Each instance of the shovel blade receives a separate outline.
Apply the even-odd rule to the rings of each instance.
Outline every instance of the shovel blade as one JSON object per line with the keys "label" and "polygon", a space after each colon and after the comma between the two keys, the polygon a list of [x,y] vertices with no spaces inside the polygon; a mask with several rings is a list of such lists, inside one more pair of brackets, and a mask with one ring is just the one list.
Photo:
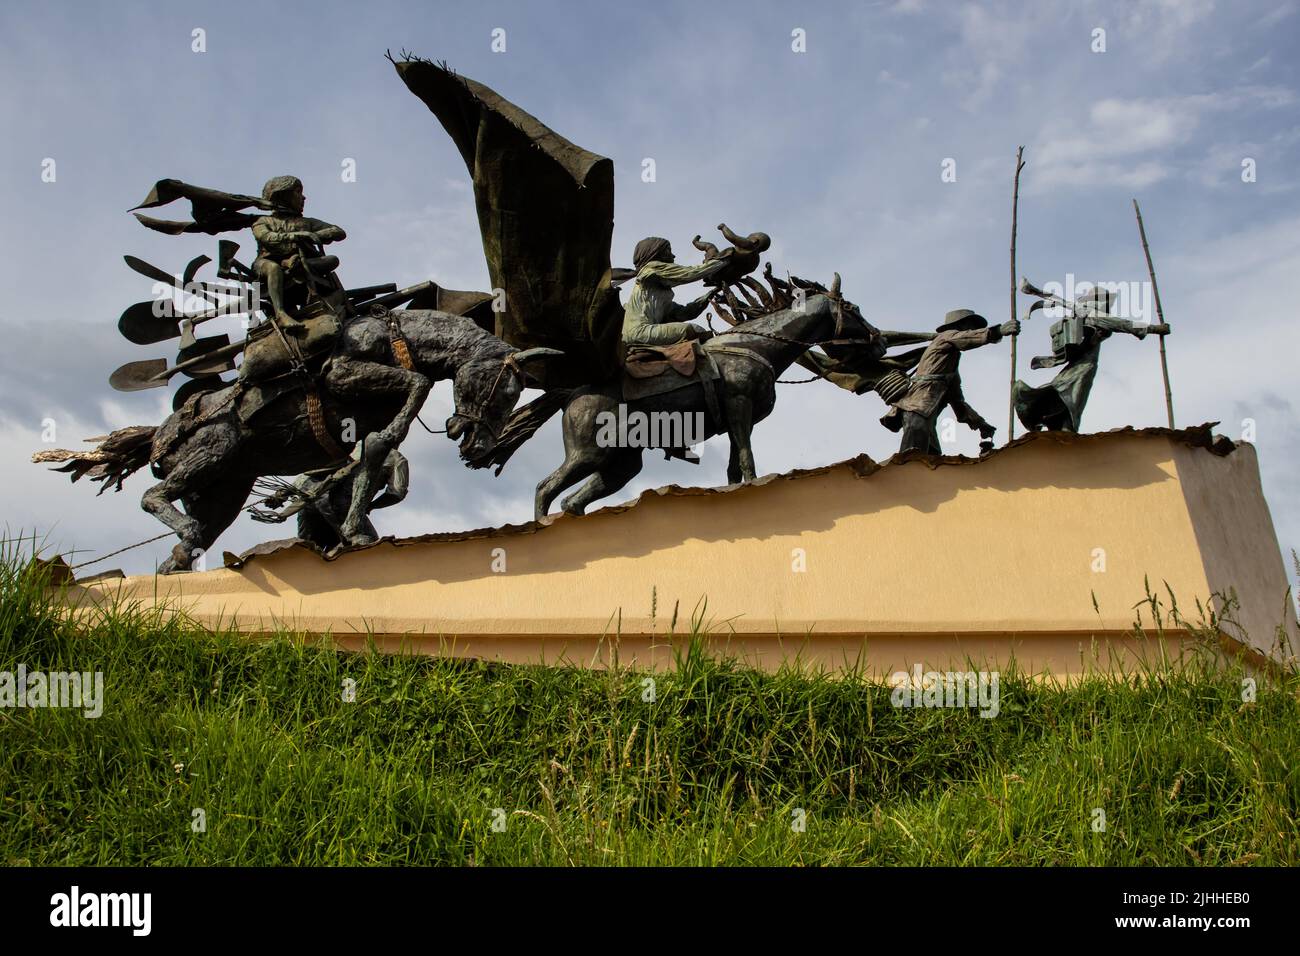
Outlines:
{"label": "shovel blade", "polygon": [[122,335],[130,342],[140,345],[155,344],[178,336],[182,333],[177,318],[163,316],[155,316],[153,312],[155,302],[147,301],[134,304],[126,309],[119,318],[118,327]]}
{"label": "shovel blade", "polygon": [[[210,377],[235,368],[229,347],[231,343],[228,335],[222,334],[196,340],[192,345],[181,350],[177,356],[177,366],[182,367],[183,373],[192,378]],[[210,356],[209,361],[200,361],[190,364],[191,360],[198,359],[203,356]]]}
{"label": "shovel blade", "polygon": [[112,373],[109,380],[111,387],[119,391],[129,392],[161,387],[166,384],[167,363],[165,359],[155,359],[126,363]]}
{"label": "shovel blade", "polygon": [[178,365],[188,360],[201,355],[206,355],[231,343],[228,334],[221,334],[197,339],[187,347],[181,348],[176,359]]}
{"label": "shovel blade", "polygon": [[236,369],[233,359],[244,349],[246,343],[242,341],[226,344],[220,342],[227,336],[216,336],[199,341],[200,346],[204,341],[215,343],[206,347],[212,350],[206,353],[201,353],[185,360],[164,374],[164,378],[179,372],[183,372],[191,377],[219,374],[224,371]]}

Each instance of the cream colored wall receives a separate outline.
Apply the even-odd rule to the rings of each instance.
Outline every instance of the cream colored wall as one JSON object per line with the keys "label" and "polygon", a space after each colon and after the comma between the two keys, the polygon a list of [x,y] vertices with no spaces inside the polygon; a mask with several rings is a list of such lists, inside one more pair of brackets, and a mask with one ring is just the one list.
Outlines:
{"label": "cream colored wall", "polygon": [[[858,654],[866,638],[874,668],[964,656],[1018,656],[1056,668],[1079,668],[1079,649],[1095,637],[1121,645],[1144,594],[1142,581],[1167,582],[1185,608],[1232,580],[1249,603],[1252,627],[1262,628],[1280,616],[1286,580],[1259,487],[1253,450],[1245,447],[1224,459],[1160,433],[1115,433],[1060,442],[1042,436],[975,463],[932,466],[916,460],[861,475],[850,463],[716,493],[647,492],[636,506],[556,519],[550,527],[454,540],[387,542],[328,561],[297,547],[251,558],[243,567],[158,579],[159,591],[210,624],[234,618],[245,631],[269,631],[280,625],[316,632],[398,635],[426,634],[418,650],[437,650],[438,637],[456,639],[459,652],[523,661],[597,655],[600,635],[623,634],[624,653],[649,663],[651,636],[665,634],[676,604],[679,633],[698,612],[715,633],[728,635],[732,651],[770,666],[799,647],[814,659],[835,663]],[[120,581],[125,595],[151,600],[154,577]],[[1224,500],[1233,504],[1248,520],[1225,519]],[[505,573],[491,571],[497,549],[504,549]]]}
{"label": "cream colored wall", "polygon": [[[1177,445],[1174,450],[1178,473],[1211,591],[1220,595],[1236,594],[1236,607],[1226,607],[1216,600],[1216,611],[1225,615],[1223,630],[1272,659],[1295,659],[1296,637],[1295,604],[1280,594],[1278,581],[1286,582],[1286,570],[1261,485],[1255,447],[1242,443],[1232,455],[1222,459],[1198,453],[1198,449]],[[1279,643],[1279,624],[1290,638],[1290,647]]]}

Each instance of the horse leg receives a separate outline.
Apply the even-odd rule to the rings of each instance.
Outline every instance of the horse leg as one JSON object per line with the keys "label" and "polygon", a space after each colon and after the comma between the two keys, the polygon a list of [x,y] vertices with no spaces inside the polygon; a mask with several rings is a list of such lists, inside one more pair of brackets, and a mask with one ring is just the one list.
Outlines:
{"label": "horse leg", "polygon": [[181,512],[172,502],[195,496],[202,490],[219,487],[229,468],[229,464],[238,448],[238,429],[227,424],[219,423],[202,428],[168,458],[174,462],[163,481],[146,491],[141,500],[141,507],[177,533],[181,540],[172,548],[172,556],[159,567],[160,573],[188,570],[198,549],[206,547],[216,536],[207,539],[204,525],[199,517]]}
{"label": "horse leg", "polygon": [[751,442],[753,425],[753,404],[750,396],[729,388],[725,400],[727,426],[731,447],[728,470],[728,481],[732,483],[753,481],[757,476]]}
{"label": "horse leg", "polygon": [[594,473],[603,463],[607,454],[607,449],[590,446],[566,449],[566,459],[560,467],[537,486],[535,501],[535,520],[540,521],[545,518],[551,504],[561,492]]}
{"label": "horse leg", "polygon": [[602,464],[586,483],[562,502],[562,508],[566,513],[580,515],[584,513],[586,506],[595,501],[615,493],[627,485],[643,468],[643,450],[639,448],[625,448]]}
{"label": "horse leg", "polygon": [[176,473],[146,491],[141,500],[142,508],[174,531],[182,539],[172,549],[171,556],[159,565],[158,572],[165,574],[189,569],[203,537],[203,529],[198,521],[180,511],[172,502],[185,494],[187,474]]}
{"label": "horse leg", "polygon": [[[254,479],[250,479],[209,485],[196,492],[187,495],[182,499],[186,515],[198,522],[200,529],[199,548],[205,551],[211,548],[218,538],[237,518],[252,489]],[[191,559],[198,557],[193,548],[190,552]]]}
{"label": "horse leg", "polygon": [[610,457],[611,449],[597,444],[597,423],[600,413],[616,409],[618,401],[597,391],[578,395],[571,399],[563,412],[562,431],[565,459],[563,464],[537,486],[535,497],[535,521],[543,520],[555,498],[564,490],[593,474]]}
{"label": "horse leg", "polygon": [[403,406],[385,428],[363,437],[361,464],[353,481],[351,503],[341,529],[342,535],[349,545],[366,544],[376,539],[372,527],[367,528],[367,512],[388,454],[401,444],[428,396],[432,383],[428,377],[418,372],[336,355],[326,378],[326,388],[336,399],[364,401],[374,398],[376,392],[404,395]]}

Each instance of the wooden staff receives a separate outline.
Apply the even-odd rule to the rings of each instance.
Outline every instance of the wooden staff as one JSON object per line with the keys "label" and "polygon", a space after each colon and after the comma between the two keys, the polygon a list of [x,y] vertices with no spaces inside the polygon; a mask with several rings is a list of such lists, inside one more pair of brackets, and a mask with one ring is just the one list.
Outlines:
{"label": "wooden staff", "polygon": [[[1133,198],[1133,203],[1143,249],[1151,281],[1158,322],[1162,325],[1166,325],[1159,294],[1156,276],[1140,210],[1137,200]],[[1165,335],[1161,334],[1159,338],[1159,349],[1166,404],[1168,425],[1171,430],[1175,428],[1175,424],[1166,352]]]}
{"label": "wooden staff", "polygon": [[[1021,171],[1025,165],[1022,159],[1024,147],[1020,146],[1017,151],[1013,196],[1013,209],[1010,250],[1010,316],[1013,321],[1017,318],[1017,280],[1016,253],[1019,179]],[[1015,421],[1014,402],[1014,389],[1016,378],[1017,352],[1017,336],[1013,335],[1011,339],[1011,355],[1010,390],[1008,420],[1008,443],[1014,438]]]}

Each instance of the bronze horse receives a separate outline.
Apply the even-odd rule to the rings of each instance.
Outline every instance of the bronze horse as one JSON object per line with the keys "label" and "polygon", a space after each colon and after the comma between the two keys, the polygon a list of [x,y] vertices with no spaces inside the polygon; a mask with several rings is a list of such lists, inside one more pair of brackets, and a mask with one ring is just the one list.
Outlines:
{"label": "bronze horse", "polygon": [[[458,441],[462,458],[470,462],[491,453],[538,361],[562,354],[552,349],[517,350],[465,317],[429,310],[393,311],[411,358],[411,370],[394,362],[388,320],[374,316],[355,317],[344,326],[320,383],[321,418],[329,436],[354,435],[363,442],[360,464],[350,473],[351,505],[340,532],[347,545],[360,545],[375,539],[366,517],[386,458],[401,444],[435,381],[452,379],[455,410],[446,421],[447,437]],[[144,493],[141,506],[181,536],[159,572],[185,571],[237,517],[258,477],[289,476],[348,463],[337,448],[329,452],[312,427],[307,392],[300,387],[278,396],[246,422],[239,416],[240,383],[203,394],[155,427],[145,426],[118,431],[91,453],[65,454],[65,471],[120,485],[123,478],[149,463],[160,482]]]}
{"label": "bronze horse", "polygon": [[[703,416],[705,438],[727,432],[731,445],[727,476],[730,483],[748,482],[757,477],[751,439],[754,425],[772,413],[776,397],[775,384],[782,373],[813,346],[833,341],[884,355],[885,346],[881,333],[864,319],[858,307],[840,298],[838,274],[830,289],[808,295],[801,307],[784,308],[736,326],[708,340],[702,347],[720,371],[720,397],[713,412],[701,383],[626,403],[626,414]],[[542,521],[558,494],[585,479],[585,483],[561,503],[565,513],[582,514],[588,505],[623,488],[642,469],[644,447],[602,445],[597,439],[601,425],[624,404],[620,382],[575,389],[566,402],[562,424],[565,453],[564,463],[536,487],[535,518]],[[664,451],[685,453],[685,447],[669,447]]]}

